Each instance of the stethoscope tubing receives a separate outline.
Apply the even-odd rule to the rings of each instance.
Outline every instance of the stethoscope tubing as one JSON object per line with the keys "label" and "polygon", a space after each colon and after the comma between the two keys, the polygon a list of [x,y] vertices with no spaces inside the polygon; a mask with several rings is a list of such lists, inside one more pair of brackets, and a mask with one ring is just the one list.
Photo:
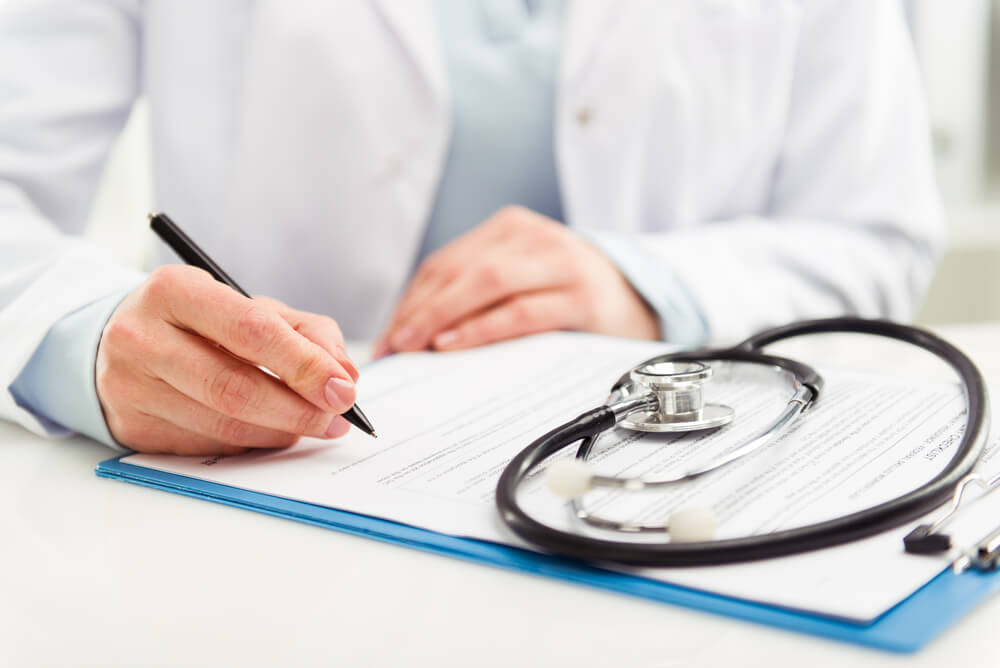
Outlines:
{"label": "stethoscope tubing", "polygon": [[629,565],[674,567],[723,564],[784,556],[842,544],[880,533],[920,517],[951,498],[954,487],[974,468],[985,446],[990,420],[987,388],[979,369],[959,348],[925,330],[885,320],[843,317],[804,321],[766,330],[728,349],[693,351],[661,356],[662,360],[730,359],[776,365],[793,372],[803,384],[815,383],[817,392],[822,390],[822,379],[812,368],[795,361],[760,353],[762,347],[782,340],[817,333],[861,333],[898,340],[929,351],[950,365],[960,377],[967,399],[967,428],[950,461],[936,477],[901,496],[837,518],[767,534],[700,542],[641,543],[598,538],[553,528],[531,517],[519,504],[516,492],[521,481],[546,458],[581,440],[584,456],[597,436],[616,425],[615,415],[607,406],[593,409],[541,436],[511,460],[498,481],[495,500],[501,518],[515,534],[545,550],[586,561]]}

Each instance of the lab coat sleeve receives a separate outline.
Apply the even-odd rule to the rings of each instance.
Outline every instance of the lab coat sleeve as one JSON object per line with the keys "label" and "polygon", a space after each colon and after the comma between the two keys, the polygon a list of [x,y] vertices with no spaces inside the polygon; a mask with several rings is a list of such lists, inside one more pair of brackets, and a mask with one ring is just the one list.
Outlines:
{"label": "lab coat sleeve", "polygon": [[930,278],[944,241],[943,219],[935,185],[925,102],[910,38],[898,3],[881,0],[821,0],[803,2],[803,18],[784,138],[765,209],[725,220],[711,220],[667,233],[646,235],[644,243],[691,291],[705,317],[711,341],[730,344],[762,328],[798,319],[849,314],[905,320],[911,318]]}
{"label": "lab coat sleeve", "polygon": [[0,5],[0,352],[0,418],[17,422],[38,434],[58,434],[60,430],[18,404],[9,389],[52,326],[66,315],[108,295],[135,285],[142,276],[116,265],[107,254],[75,237],[84,227],[95,188],[112,142],[122,127],[139,90],[139,2],[126,0],[9,0]]}

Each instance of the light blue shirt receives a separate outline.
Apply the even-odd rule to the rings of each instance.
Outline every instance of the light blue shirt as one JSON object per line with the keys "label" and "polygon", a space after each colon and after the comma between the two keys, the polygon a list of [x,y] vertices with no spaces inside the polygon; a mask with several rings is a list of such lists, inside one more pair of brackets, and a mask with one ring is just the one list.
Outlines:
{"label": "light blue shirt", "polygon": [[95,370],[98,347],[104,326],[125,294],[114,294],[94,302],[63,317],[50,329],[29,361],[10,387],[10,391],[18,404],[35,414],[50,430],[58,432],[64,429],[81,433],[110,446],[117,447],[108,429],[96,391]]}
{"label": "light blue shirt", "polygon": [[479,0],[438,0],[436,8],[452,95],[452,119],[450,143],[437,194],[418,261],[480,223],[506,205],[519,204],[558,221],[564,220],[554,154],[554,112],[556,72],[561,41],[563,0]]}
{"label": "light blue shirt", "polygon": [[[563,0],[438,0],[436,6],[452,96],[452,135],[434,206],[417,261],[474,227],[505,205],[519,204],[559,221],[564,221],[554,149],[555,91],[562,30]],[[124,295],[116,293],[68,315],[54,325],[10,389],[18,403],[44,420],[115,446],[104,420],[95,386],[95,362],[102,329]],[[688,348],[702,344],[708,330],[695,301],[660,259],[642,250],[640,239],[612,232],[588,231],[581,233],[612,260],[658,314],[665,339]]]}

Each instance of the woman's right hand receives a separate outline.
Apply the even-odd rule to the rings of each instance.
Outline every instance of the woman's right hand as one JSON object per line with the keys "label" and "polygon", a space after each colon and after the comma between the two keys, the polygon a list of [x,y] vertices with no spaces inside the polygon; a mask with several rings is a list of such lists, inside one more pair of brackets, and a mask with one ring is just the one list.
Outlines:
{"label": "woman's right hand", "polygon": [[[332,439],[346,433],[350,426],[340,415],[353,406],[358,373],[344,350],[342,334],[334,319],[293,309],[278,301],[264,298],[248,299],[211,277],[207,272],[190,266],[172,265],[159,268],[118,306],[103,331],[96,362],[97,391],[111,435],[121,444],[142,452],[188,455],[239,454],[250,448],[283,447],[294,444],[301,435]],[[266,367],[281,379],[276,379],[257,367]]]}

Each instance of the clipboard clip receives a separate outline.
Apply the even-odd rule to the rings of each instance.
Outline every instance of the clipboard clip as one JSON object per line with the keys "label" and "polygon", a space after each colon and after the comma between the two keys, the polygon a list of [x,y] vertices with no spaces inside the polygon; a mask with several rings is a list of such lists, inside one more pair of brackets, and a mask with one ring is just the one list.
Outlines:
{"label": "clipboard clip", "polygon": [[991,571],[996,569],[1000,560],[1000,526],[979,541],[972,549],[962,550],[962,554],[953,562],[952,569],[958,575],[971,567],[979,571]]}
{"label": "clipboard clip", "polygon": [[[905,552],[913,554],[938,554],[947,552],[954,547],[951,535],[938,531],[946,524],[961,510],[964,496],[967,489],[972,486],[981,487],[987,495],[1000,485],[1000,473],[988,480],[976,474],[970,474],[961,480],[955,490],[950,508],[940,518],[929,524],[922,524],[913,529],[903,540]],[[959,547],[960,555],[952,564],[953,571],[960,573],[971,567],[981,571],[993,571],[1000,563],[1000,525],[971,547]]]}

